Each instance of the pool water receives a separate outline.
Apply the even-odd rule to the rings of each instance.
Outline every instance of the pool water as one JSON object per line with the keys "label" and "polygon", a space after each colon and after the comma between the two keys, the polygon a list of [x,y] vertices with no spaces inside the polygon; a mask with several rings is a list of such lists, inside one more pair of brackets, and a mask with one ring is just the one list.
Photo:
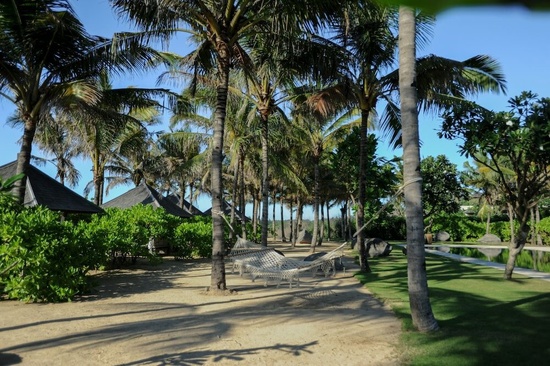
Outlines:
{"label": "pool water", "polygon": [[[489,261],[497,263],[506,264],[509,254],[508,248],[495,247],[441,246],[436,246],[434,249],[447,252],[453,254]],[[516,267],[525,268],[547,273],[550,273],[550,252],[539,250],[523,249],[516,258]]]}

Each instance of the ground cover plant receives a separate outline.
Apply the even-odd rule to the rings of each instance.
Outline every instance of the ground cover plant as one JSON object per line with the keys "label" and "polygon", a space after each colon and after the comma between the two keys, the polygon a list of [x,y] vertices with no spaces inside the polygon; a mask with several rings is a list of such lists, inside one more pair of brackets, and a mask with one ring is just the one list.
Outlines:
{"label": "ground cover plant", "polygon": [[545,335],[550,327],[550,282],[525,277],[515,273],[513,281],[503,281],[503,272],[496,269],[454,261],[438,256],[427,255],[426,262],[431,304],[441,329],[437,332],[428,334],[413,331],[410,315],[407,287],[407,257],[398,250],[394,250],[391,256],[378,259],[371,259],[372,273],[363,273],[356,275],[378,298],[388,303],[402,320],[404,328],[402,343],[411,365],[496,365],[545,364],[550,357],[550,349]]}

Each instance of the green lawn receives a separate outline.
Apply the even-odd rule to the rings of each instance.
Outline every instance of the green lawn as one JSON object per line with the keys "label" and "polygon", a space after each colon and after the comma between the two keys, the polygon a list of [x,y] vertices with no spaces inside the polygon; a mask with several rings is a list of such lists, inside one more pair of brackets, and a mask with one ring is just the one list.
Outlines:
{"label": "green lawn", "polygon": [[357,275],[369,290],[392,307],[397,315],[403,319],[404,335],[402,341],[402,349],[407,355],[409,365],[537,365],[550,364],[550,282],[528,278],[515,274],[513,281],[504,281],[502,271],[450,260],[442,257],[427,255],[428,282],[432,307],[441,330],[432,334],[423,334],[412,330],[408,300],[407,283],[406,257],[398,248],[387,257],[369,260],[373,273]]}

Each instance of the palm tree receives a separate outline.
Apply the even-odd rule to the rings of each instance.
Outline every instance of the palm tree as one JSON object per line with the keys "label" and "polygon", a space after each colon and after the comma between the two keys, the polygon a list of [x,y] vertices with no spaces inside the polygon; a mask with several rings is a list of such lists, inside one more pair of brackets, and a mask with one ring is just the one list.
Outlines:
{"label": "palm tree", "polygon": [[438,324],[433,314],[429,298],[425,260],[423,220],[422,201],[422,180],[420,172],[420,151],[418,127],[417,97],[415,85],[416,75],[416,44],[415,39],[416,31],[415,10],[401,5],[399,9],[399,85],[401,100],[404,192],[406,212],[407,237],[408,284],[410,308],[414,326],[421,331],[434,331],[438,329]]}
{"label": "palm tree", "polygon": [[[68,121],[62,118],[57,118],[53,116],[48,116],[48,118],[44,118],[43,123],[38,125],[35,138],[35,142],[38,147],[45,155],[45,157],[32,155],[32,160],[39,166],[49,163],[53,164],[57,169],[56,177],[63,186],[67,182],[72,188],[77,185],[81,175],[74,165],[72,160],[81,154],[78,146],[69,134],[67,129]],[[12,126],[18,126],[24,123],[15,115],[9,121]]]}
{"label": "palm tree", "polygon": [[[17,173],[27,173],[30,162],[33,142],[38,124],[51,114],[59,116],[76,105],[90,105],[97,102],[101,94],[90,79],[98,75],[99,71],[106,68],[120,72],[130,68],[144,67],[155,60],[154,53],[131,42],[121,43],[119,48],[113,46],[111,40],[87,34],[74,12],[68,0],[18,0],[0,3],[0,95],[14,103],[18,117],[24,124],[24,128],[20,152],[17,158]],[[15,183],[14,192],[21,203],[25,197],[26,176]]]}
{"label": "palm tree", "polygon": [[[224,254],[225,248],[223,241],[224,221],[221,216],[223,197],[222,166],[224,150],[224,134],[230,71],[233,66],[242,65],[241,55],[246,54],[245,46],[242,42],[246,39],[252,39],[254,35],[266,33],[281,34],[285,27],[314,22],[319,19],[320,10],[330,2],[314,0],[297,2],[286,0],[245,1],[165,0],[110,0],[116,10],[122,15],[135,22],[139,29],[143,30],[142,39],[146,40],[157,39],[168,40],[178,31],[189,31],[198,45],[194,51],[183,59],[182,65],[192,68],[192,86],[197,84],[198,76],[207,72],[213,72],[216,76],[217,99],[214,114],[214,123],[212,145],[211,184],[213,233],[211,292],[226,291]],[[334,10],[337,4],[332,4],[329,10]]]}
{"label": "palm tree", "polygon": [[85,189],[86,196],[93,186],[95,203],[100,206],[103,202],[105,175],[106,168],[110,161],[121,152],[143,149],[144,135],[147,131],[145,125],[150,125],[158,122],[158,116],[163,107],[155,97],[170,95],[168,91],[163,89],[113,88],[108,75],[102,71],[97,81],[96,89],[101,91],[101,96],[95,106],[85,106],[71,111],[72,117],[81,122],[74,125],[77,132],[75,136],[92,162],[93,179]]}
{"label": "palm tree", "polygon": [[[490,234],[490,225],[491,217],[501,197],[501,192],[499,192],[498,179],[498,175],[486,166],[490,163],[486,157],[478,156],[474,162],[474,166],[470,165],[467,161],[464,165],[465,169],[465,184],[466,184],[473,188],[478,196],[479,207],[478,216],[481,218],[486,217],[486,234]],[[484,163],[478,163],[477,160],[484,161]]]}
{"label": "palm tree", "polygon": [[[298,104],[292,112],[294,124],[294,126],[304,145],[305,155],[310,158],[313,166],[313,225],[314,223],[310,252],[314,252],[319,239],[319,211],[321,204],[321,165],[323,158],[328,151],[332,151],[343,138],[348,135],[350,129],[354,124],[354,116],[346,114],[341,116],[327,116],[321,113],[316,113],[310,109],[306,103],[301,104],[303,105]],[[296,98],[295,102],[299,102],[301,98]]]}
{"label": "palm tree", "polygon": [[[399,72],[396,60],[397,42],[395,35],[398,17],[397,8],[379,5],[376,1],[365,0],[350,5],[346,10],[345,15],[333,24],[330,34],[334,34],[334,39],[345,48],[349,56],[347,62],[340,69],[340,81],[319,94],[316,101],[320,110],[329,110],[339,104],[361,109],[361,127],[359,189],[357,224],[359,228],[363,227],[366,192],[365,181],[367,130],[377,118],[378,128],[391,138],[391,143],[395,146],[400,143],[400,115],[398,99],[399,93]],[[419,108],[425,111],[436,111],[448,105],[453,101],[457,102],[470,95],[485,91],[497,92],[504,89],[504,80],[495,61],[487,56],[476,56],[464,61],[457,61],[432,55],[417,59],[417,76],[415,81],[417,89]],[[421,45],[430,29],[434,19],[418,13],[416,36]],[[366,254],[361,244],[361,270],[369,271]],[[378,105],[382,102],[386,103],[380,116],[376,115]],[[363,239],[363,233],[359,231],[356,236],[360,244]]]}

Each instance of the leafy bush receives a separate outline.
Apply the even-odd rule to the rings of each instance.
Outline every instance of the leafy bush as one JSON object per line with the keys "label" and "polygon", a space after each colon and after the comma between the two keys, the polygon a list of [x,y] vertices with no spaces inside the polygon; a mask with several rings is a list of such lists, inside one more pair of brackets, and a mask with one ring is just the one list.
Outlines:
{"label": "leafy bush", "polygon": [[546,217],[543,219],[541,219],[538,227],[539,233],[540,234],[542,238],[543,244],[548,245],[550,245],[550,217]]}
{"label": "leafy bush", "polygon": [[432,232],[445,231],[449,234],[452,241],[467,241],[476,240],[482,237],[485,233],[485,224],[479,221],[479,219],[467,216],[460,212],[449,214],[445,213],[436,215],[433,218]]}
{"label": "leafy bush", "polygon": [[89,230],[94,232],[90,235],[100,238],[105,244],[110,261],[110,265],[116,265],[117,263],[124,262],[129,256],[134,263],[138,257],[147,257],[151,260],[156,261],[154,253],[149,252],[148,243],[152,238],[165,240],[169,243],[175,240],[174,231],[181,219],[167,213],[163,210],[155,209],[150,205],[137,205],[127,209],[109,208],[106,210],[104,215],[97,216],[91,221]]}
{"label": "leafy bush", "polygon": [[211,257],[212,249],[212,226],[211,217],[195,216],[185,220],[178,226],[174,229],[174,238],[172,244],[172,249],[174,256],[178,259],[199,257],[204,258]]}
{"label": "leafy bush", "polygon": [[90,269],[98,266],[103,257],[104,250],[101,246],[101,242],[90,242],[84,228],[67,221],[61,222],[59,214],[42,207],[22,209],[18,211],[3,209],[0,216],[0,279],[2,290],[9,298],[31,302],[38,301],[49,301],[54,302],[70,300],[76,295],[84,292],[88,286],[86,274]]}

